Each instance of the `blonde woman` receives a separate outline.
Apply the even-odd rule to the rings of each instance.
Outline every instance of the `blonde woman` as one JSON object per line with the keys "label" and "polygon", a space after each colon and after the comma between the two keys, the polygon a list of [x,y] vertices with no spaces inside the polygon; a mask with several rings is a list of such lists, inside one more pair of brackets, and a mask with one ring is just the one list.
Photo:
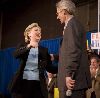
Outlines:
{"label": "blonde woman", "polygon": [[53,72],[52,71],[50,67],[51,63],[51,59],[49,54],[47,48],[46,48],[39,46],[39,42],[41,38],[41,30],[40,26],[36,23],[32,23],[32,24],[28,26],[25,30],[24,34],[25,38],[25,44],[24,46],[20,46],[19,48],[15,50],[14,55],[15,57],[20,59],[20,66],[10,86],[10,90],[12,94],[13,98],[46,98],[48,97],[47,93],[47,89],[45,77],[45,68],[48,72],[49,71]]}

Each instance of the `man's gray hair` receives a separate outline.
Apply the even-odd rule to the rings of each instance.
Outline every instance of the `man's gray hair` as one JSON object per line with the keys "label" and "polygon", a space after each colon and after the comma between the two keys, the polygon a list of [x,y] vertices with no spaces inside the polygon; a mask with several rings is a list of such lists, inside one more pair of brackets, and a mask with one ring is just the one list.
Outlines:
{"label": "man's gray hair", "polygon": [[61,10],[66,10],[70,15],[74,15],[76,7],[74,3],[73,4],[72,0],[63,0],[59,1],[57,4],[56,2],[56,7]]}

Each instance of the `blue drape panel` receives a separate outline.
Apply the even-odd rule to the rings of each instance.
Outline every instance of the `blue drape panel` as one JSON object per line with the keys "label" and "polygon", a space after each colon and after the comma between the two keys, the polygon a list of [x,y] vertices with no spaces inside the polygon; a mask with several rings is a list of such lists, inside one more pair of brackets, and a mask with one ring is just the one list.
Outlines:
{"label": "blue drape panel", "polygon": [[[1,50],[0,53],[0,92],[4,94],[5,95],[10,95],[8,89],[7,90],[8,86],[8,85],[15,73],[19,66],[19,61],[14,58],[12,53],[14,53],[12,52],[16,49],[14,48],[6,48],[8,49]],[[61,38],[55,38],[57,39],[44,40],[40,41],[40,45],[48,48],[49,53],[58,54],[59,49],[60,45],[60,42]]]}
{"label": "blue drape panel", "polygon": [[4,94],[4,95],[8,95],[9,94],[8,89],[8,85],[10,81],[17,69],[19,64],[19,61],[14,58],[12,54],[14,49],[16,48],[9,48],[1,51],[0,52],[0,92]]}
{"label": "blue drape panel", "polygon": [[61,38],[55,38],[57,39],[44,40],[40,41],[40,45],[48,48],[49,53],[53,54],[51,53],[55,54],[58,54],[60,45]]}

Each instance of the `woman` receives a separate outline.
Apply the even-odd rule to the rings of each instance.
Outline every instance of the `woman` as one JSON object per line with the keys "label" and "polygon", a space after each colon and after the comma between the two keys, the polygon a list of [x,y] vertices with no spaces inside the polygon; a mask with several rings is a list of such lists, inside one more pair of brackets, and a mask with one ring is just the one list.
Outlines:
{"label": "woman", "polygon": [[15,57],[20,59],[20,67],[17,72],[10,86],[10,89],[12,93],[13,98],[47,98],[47,89],[45,77],[45,69],[53,73],[52,69],[50,65],[51,65],[50,54],[49,56],[48,52],[47,48],[46,48],[39,46],[39,42],[41,38],[41,29],[37,23],[33,23],[26,28],[24,33],[25,39],[26,44],[22,46],[19,47],[14,53],[14,55]]}

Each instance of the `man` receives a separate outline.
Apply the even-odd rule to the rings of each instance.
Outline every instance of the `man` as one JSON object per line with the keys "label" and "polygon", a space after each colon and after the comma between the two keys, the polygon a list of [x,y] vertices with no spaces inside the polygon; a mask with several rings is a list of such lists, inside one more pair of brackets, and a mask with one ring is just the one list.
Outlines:
{"label": "man", "polygon": [[85,92],[90,86],[91,88],[91,78],[89,69],[88,60],[86,53],[86,48],[85,32],[83,28],[79,22],[74,16],[75,10],[75,4],[70,0],[61,0],[56,4],[57,12],[57,19],[59,19],[61,23],[65,23],[64,29],[63,32],[63,39],[59,55],[59,59],[58,74],[58,82],[59,94],[60,98],[69,98],[69,94],[68,96],[66,93],[67,90],[72,91],[70,98],[86,98],[86,94]]}
{"label": "man", "polygon": [[92,81],[92,88],[87,90],[87,98],[100,98],[100,61],[99,57],[95,56],[93,56],[92,58],[91,56],[90,63],[91,63],[90,68],[91,75]]}
{"label": "man", "polygon": [[47,77],[47,83],[48,87],[47,85],[48,91],[48,98],[54,98],[54,88],[58,87],[57,86],[57,78],[56,74],[54,74],[47,72],[48,79]]}

